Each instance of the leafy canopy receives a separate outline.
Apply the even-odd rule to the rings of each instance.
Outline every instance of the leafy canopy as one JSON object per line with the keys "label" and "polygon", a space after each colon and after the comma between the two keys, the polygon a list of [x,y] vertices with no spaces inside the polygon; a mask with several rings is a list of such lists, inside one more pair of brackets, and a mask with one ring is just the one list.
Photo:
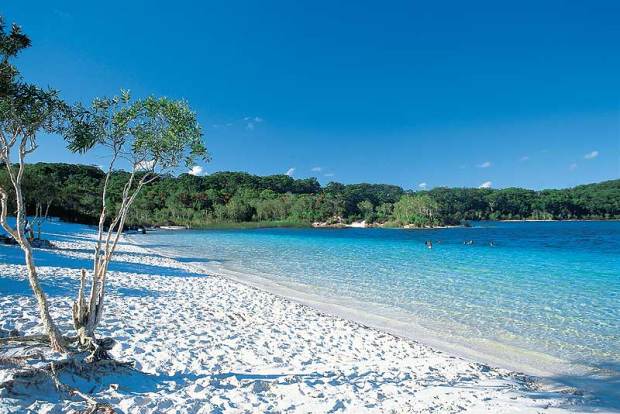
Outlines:
{"label": "leafy canopy", "polygon": [[0,81],[2,82],[0,85],[2,93],[5,93],[11,82],[17,75],[18,73],[17,69],[10,63],[9,59],[17,56],[19,52],[31,46],[31,42],[27,35],[24,34],[19,26],[15,24],[12,25],[11,30],[7,32],[3,18],[0,15],[0,54],[2,58],[0,64]]}
{"label": "leafy canopy", "polygon": [[[373,200],[386,189],[382,185],[364,186],[368,192],[359,193],[359,186],[342,184],[343,193],[331,192],[318,184],[283,176],[260,177],[238,172],[218,172],[205,176],[182,174],[177,177],[165,174],[145,186],[132,207],[127,224],[160,225],[168,224],[197,226],[228,225],[233,222],[251,220],[305,225],[313,221],[332,221],[337,216],[348,222],[365,219],[369,222],[423,226],[441,224],[458,224],[466,220],[511,219],[533,218],[538,219],[620,219],[620,180],[576,187],[572,189],[535,191],[519,189],[436,188],[432,190],[405,194],[390,202],[376,204],[370,209],[372,202],[353,203],[356,199]],[[34,211],[37,203],[46,202],[48,191],[54,195],[49,214],[74,222],[97,223],[101,206],[101,190],[107,175],[97,167],[80,165],[39,163],[27,165],[24,176],[25,199],[29,211]],[[123,187],[131,174],[125,171],[115,171],[112,175],[108,192],[110,204],[116,207],[122,198]],[[0,185],[11,186],[5,170],[0,169]],[[422,197],[421,201],[410,203],[412,196]],[[14,205],[9,199],[10,207],[14,209]],[[351,186],[355,191],[346,190]]]}
{"label": "leafy canopy", "polygon": [[427,194],[415,194],[413,195],[404,195],[394,206],[393,214],[396,222],[402,225],[411,224],[418,226],[432,226],[436,224],[436,220],[435,216],[438,209],[438,203]]}
{"label": "leafy canopy", "polygon": [[5,141],[2,142],[3,146],[11,146],[18,137],[27,137],[31,151],[36,147],[36,135],[38,131],[56,132],[61,129],[69,108],[58,96],[58,91],[51,89],[43,89],[31,84],[24,82],[19,71],[11,61],[21,52],[30,46],[30,39],[22,32],[20,27],[13,24],[9,32],[0,16],[0,130]]}
{"label": "leafy canopy", "polygon": [[184,100],[176,101],[165,98],[148,97],[144,99],[132,100],[129,91],[122,90],[121,95],[110,98],[98,98],[93,101],[91,108],[79,107],[76,111],[75,123],[65,133],[69,149],[75,152],[85,152],[98,145],[111,149],[113,153],[129,161],[135,170],[150,172],[169,170],[183,163],[187,166],[191,166],[198,159],[208,160],[208,154],[202,139],[202,132],[194,113]]}

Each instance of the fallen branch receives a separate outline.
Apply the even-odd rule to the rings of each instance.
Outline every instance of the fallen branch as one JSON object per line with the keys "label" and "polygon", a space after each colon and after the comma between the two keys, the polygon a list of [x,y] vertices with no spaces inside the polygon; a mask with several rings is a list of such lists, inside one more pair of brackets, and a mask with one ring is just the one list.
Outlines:
{"label": "fallen branch", "polygon": [[[113,371],[120,369],[133,368],[133,363],[118,361],[110,359],[89,363],[79,359],[75,353],[73,357],[59,361],[53,361],[42,367],[33,366],[28,363],[28,359],[43,359],[41,355],[16,356],[0,358],[0,365],[10,368],[22,368],[13,374],[13,378],[0,384],[0,388],[4,388],[13,393],[17,393],[16,388],[17,383],[27,387],[42,382],[44,378],[49,378],[58,392],[84,400],[89,405],[81,414],[112,414],[116,412],[110,404],[97,401],[95,398],[83,392],[76,388],[62,382],[59,378],[59,372],[68,369],[74,374],[86,378],[91,378],[95,375],[98,368]],[[81,352],[80,356],[85,355]]]}
{"label": "fallen branch", "polygon": [[59,380],[55,367],[54,362],[51,361],[49,373],[58,391],[67,393],[72,396],[74,395],[79,397],[86,401],[89,405],[88,409],[83,411],[83,414],[94,414],[100,412],[104,414],[112,414],[116,412],[110,404],[99,402],[93,398],[83,393],[78,389],[63,383]]}
{"label": "fallen branch", "polygon": [[[45,335],[29,335],[27,336],[15,336],[0,338],[0,344],[7,343],[28,343],[37,342],[48,345],[50,341],[49,336]],[[75,336],[63,336],[62,338],[69,343],[75,342],[78,338]]]}

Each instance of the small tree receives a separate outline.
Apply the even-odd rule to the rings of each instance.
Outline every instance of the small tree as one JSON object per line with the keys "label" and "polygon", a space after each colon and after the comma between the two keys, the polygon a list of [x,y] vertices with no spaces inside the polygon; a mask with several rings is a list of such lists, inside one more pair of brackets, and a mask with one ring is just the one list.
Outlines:
{"label": "small tree", "polygon": [[[0,18],[0,159],[5,166],[15,200],[16,214],[16,223],[14,227],[7,222],[9,193],[7,188],[0,187],[0,222],[5,231],[16,240],[23,251],[28,274],[29,282],[37,300],[41,319],[53,350],[64,352],[65,346],[61,335],[50,314],[46,295],[40,285],[30,243],[24,234],[26,215],[26,208],[22,187],[26,157],[37,149],[37,134],[42,131],[50,133],[58,132],[67,110],[66,105],[58,97],[56,91],[43,89],[24,82],[15,66],[9,61],[30,45],[30,40],[17,25],[13,25],[10,31],[6,31],[2,18]],[[18,165],[13,164],[12,153],[17,151]]]}
{"label": "small tree", "polygon": [[[106,349],[95,339],[95,331],[103,315],[105,292],[105,284],[109,265],[124,227],[129,210],[143,187],[155,179],[163,172],[172,170],[184,162],[187,167],[193,165],[195,158],[207,159],[207,152],[202,140],[202,134],[195,115],[184,101],[174,101],[164,98],[149,98],[133,101],[128,91],[122,91],[121,96],[108,99],[94,99],[91,108],[82,110],[81,122],[75,122],[65,135],[72,151],[83,152],[97,146],[107,149],[110,158],[101,196],[101,206],[89,297],[85,297],[86,269],[82,270],[78,296],[73,306],[73,320],[81,346],[92,350],[91,359],[99,359],[107,357]],[[130,171],[114,209],[110,205],[109,187],[111,174],[119,161],[126,161]]]}
{"label": "small tree", "polygon": [[47,222],[50,207],[53,199],[46,199],[45,204],[45,208],[41,202],[37,202],[35,209],[35,215],[32,219],[32,225],[36,230],[36,236],[32,236],[37,240],[41,240],[41,235],[43,223]]}
{"label": "small tree", "polygon": [[58,178],[57,173],[50,169],[44,168],[39,168],[35,165],[31,165],[25,170],[24,177],[23,190],[25,190],[27,198],[27,205],[34,206],[34,216],[31,216],[30,221],[37,240],[41,240],[41,234],[43,225],[48,219],[50,209],[61,190]]}

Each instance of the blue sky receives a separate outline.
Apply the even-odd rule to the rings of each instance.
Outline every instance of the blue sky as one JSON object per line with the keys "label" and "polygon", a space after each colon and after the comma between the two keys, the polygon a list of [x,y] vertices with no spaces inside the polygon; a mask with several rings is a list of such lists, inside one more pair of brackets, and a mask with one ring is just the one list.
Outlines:
{"label": "blue sky", "polygon": [[[7,21],[21,24],[34,43],[18,62],[27,80],[59,89],[68,101],[87,101],[96,96],[113,95],[121,88],[130,88],[136,97],[151,94],[186,99],[198,113],[213,160],[202,171],[241,170],[263,175],[289,172],[296,177],[316,176],[322,182],[390,182],[406,188],[489,185],[495,188],[518,186],[537,189],[570,186],[620,177],[620,1],[423,2],[317,1],[308,2],[279,1],[174,2],[110,0],[105,2],[59,1],[6,2],[1,9]],[[32,161],[58,161],[103,164],[102,154],[72,155],[65,150],[59,137],[44,137]]]}

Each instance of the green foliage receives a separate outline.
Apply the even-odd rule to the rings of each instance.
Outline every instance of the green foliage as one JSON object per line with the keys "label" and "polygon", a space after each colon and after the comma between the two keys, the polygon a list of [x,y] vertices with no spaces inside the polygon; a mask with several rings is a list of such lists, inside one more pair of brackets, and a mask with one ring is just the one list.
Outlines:
{"label": "green foliage", "polygon": [[363,200],[357,204],[357,207],[360,212],[361,218],[366,221],[371,223],[374,219],[374,207],[372,203],[368,200]]}
{"label": "green foliage", "polygon": [[384,203],[376,207],[375,214],[375,221],[379,222],[380,223],[384,223],[390,220],[392,216],[394,207],[395,206],[391,203]]}
{"label": "green foliage", "polygon": [[441,218],[444,224],[458,224],[464,220],[483,220],[489,218],[490,208],[487,197],[496,190],[484,189],[452,188],[439,187],[427,192],[439,205],[439,209],[438,214]]}
{"label": "green foliage", "polygon": [[[104,173],[97,167],[67,164],[58,164],[38,163],[26,165],[22,186],[26,205],[28,213],[34,213],[36,204],[40,203],[45,204],[51,197],[50,216],[59,217],[67,221],[91,223],[98,214],[100,206],[100,192],[104,177]],[[9,181],[7,171],[1,170],[0,175],[0,186]],[[15,210],[14,197],[10,197],[10,212]]]}
{"label": "green foliage", "polygon": [[4,22],[0,16],[0,134],[2,147],[10,149],[17,141],[24,147],[26,154],[36,149],[36,134],[42,131],[49,132],[58,132],[62,127],[69,108],[58,96],[57,91],[50,89],[44,89],[32,84],[24,82],[18,69],[12,64],[12,60],[21,52],[30,46],[30,40],[21,30],[19,26],[13,24],[11,30],[7,32]]}
{"label": "green foliage", "polygon": [[189,107],[185,101],[173,101],[166,98],[159,98],[149,97],[143,100],[139,100],[130,107],[130,121],[127,126],[128,133],[135,137],[132,152],[140,159],[153,162],[164,170],[175,167],[183,161],[186,166],[191,166],[197,157],[203,160],[207,158],[206,148],[202,140],[202,133],[196,119],[196,115]]}
{"label": "green foliage", "polygon": [[[340,215],[346,218],[362,218],[363,214],[360,208],[360,202],[369,201],[373,206],[380,205],[384,203],[396,203],[404,193],[403,189],[397,186],[382,184],[370,184],[364,183],[358,184],[344,185],[339,183],[331,182],[325,187],[324,192],[342,201],[342,211]],[[367,206],[367,204],[361,204],[363,206]]]}
{"label": "green foliage", "polygon": [[191,166],[197,157],[207,161],[208,155],[202,139],[202,133],[195,114],[185,101],[175,101],[164,98],[149,97],[133,101],[129,91],[122,90],[120,96],[109,98],[98,98],[92,101],[91,108],[75,107],[72,113],[71,121],[63,133],[68,143],[68,148],[75,152],[85,152],[98,145],[110,148],[113,163],[117,156],[129,158],[133,168],[147,172],[164,171],[174,168],[183,163],[187,166]]}
{"label": "green foliage", "polygon": [[438,203],[427,194],[416,194],[414,195],[403,195],[399,201],[394,205],[393,216],[394,221],[399,225],[412,225],[416,227],[430,227],[435,226],[438,222],[437,217]]}
{"label": "green foliage", "polygon": [[[500,190],[485,189],[439,188],[433,190],[407,194],[403,191],[385,192],[393,186],[371,185],[348,185],[332,183],[323,188],[311,182],[280,175],[265,177],[236,172],[221,172],[212,175],[199,177],[185,174],[179,176],[163,175],[144,187],[142,193],[137,197],[128,219],[128,224],[163,225],[168,224],[207,227],[229,226],[240,227],[263,225],[308,225],[314,221],[333,222],[365,219],[369,222],[422,226],[461,224],[463,220],[513,219],[620,219],[620,180],[576,187],[572,189],[535,191],[511,188]],[[24,181],[26,203],[30,212],[34,212],[35,203],[45,203],[48,197],[53,197],[49,214],[66,220],[93,223],[97,221],[101,203],[100,196],[105,174],[97,167],[62,164],[37,163],[26,166]],[[129,172],[116,171],[111,175],[108,198],[112,204],[118,203]],[[0,171],[0,183],[7,181],[6,172]],[[394,200],[376,204],[372,200]]]}
{"label": "green foliage", "polygon": [[0,54],[1,58],[0,65],[0,95],[5,95],[9,93],[19,75],[17,68],[9,60],[14,58],[23,50],[31,46],[31,42],[27,35],[24,34],[19,26],[15,24],[12,25],[11,30],[7,32],[4,20],[0,15]]}

